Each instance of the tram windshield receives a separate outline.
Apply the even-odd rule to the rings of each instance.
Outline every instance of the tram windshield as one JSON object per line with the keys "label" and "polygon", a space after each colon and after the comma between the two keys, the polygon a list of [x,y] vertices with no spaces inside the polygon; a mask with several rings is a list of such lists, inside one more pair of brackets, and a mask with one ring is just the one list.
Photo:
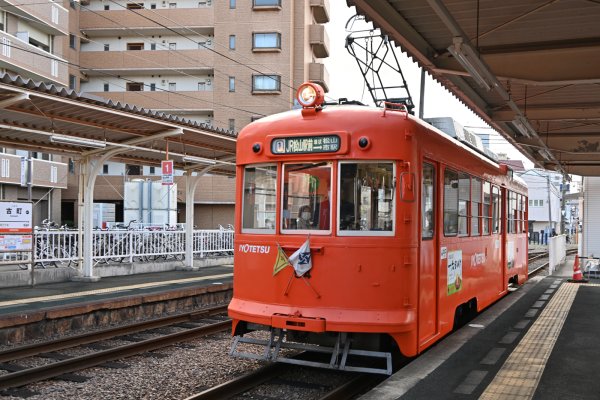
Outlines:
{"label": "tram windshield", "polygon": [[[332,222],[335,214],[337,223],[336,232],[342,236],[391,236],[394,231],[395,199],[395,167],[392,161],[342,161],[337,166],[337,180],[333,178],[334,162],[305,162],[251,165],[244,167],[242,207],[242,231],[250,233],[275,234],[277,226],[282,233],[304,233],[327,234],[332,232]],[[332,203],[332,188],[335,189],[337,183],[337,204]],[[281,174],[278,182],[278,167]]]}
{"label": "tram windshield", "polygon": [[329,231],[331,222],[331,180],[332,170],[331,163],[317,163],[284,164],[283,172],[283,197],[282,220],[282,230],[312,230]]}

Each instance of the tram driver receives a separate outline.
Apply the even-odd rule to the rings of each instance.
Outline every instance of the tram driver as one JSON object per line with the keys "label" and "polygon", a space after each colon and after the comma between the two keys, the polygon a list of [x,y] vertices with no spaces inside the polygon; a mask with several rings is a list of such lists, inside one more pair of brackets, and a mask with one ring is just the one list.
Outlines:
{"label": "tram driver", "polygon": [[313,214],[310,206],[309,205],[305,205],[301,207],[300,208],[298,214],[297,225],[297,229],[313,229],[311,218]]}

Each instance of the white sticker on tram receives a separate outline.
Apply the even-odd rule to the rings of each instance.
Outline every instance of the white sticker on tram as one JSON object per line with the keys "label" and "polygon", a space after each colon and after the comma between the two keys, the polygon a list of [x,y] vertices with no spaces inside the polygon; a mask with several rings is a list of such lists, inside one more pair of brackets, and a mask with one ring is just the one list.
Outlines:
{"label": "white sticker on tram", "polygon": [[447,247],[441,247],[440,253],[441,255],[441,259],[443,260],[447,258]]}
{"label": "white sticker on tram", "polygon": [[486,255],[483,253],[476,253],[471,256],[471,266],[475,266],[484,264],[486,260]]}
{"label": "white sticker on tram", "polygon": [[269,254],[271,251],[271,246],[264,246],[254,245],[244,244],[240,244],[239,247],[239,251],[245,253],[250,253]]}

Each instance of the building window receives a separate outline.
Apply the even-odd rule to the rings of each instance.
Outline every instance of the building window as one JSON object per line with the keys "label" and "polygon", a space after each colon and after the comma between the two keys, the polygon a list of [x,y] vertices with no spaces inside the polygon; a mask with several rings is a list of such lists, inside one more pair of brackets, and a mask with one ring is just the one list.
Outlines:
{"label": "building window", "polygon": [[154,166],[150,166],[149,169],[149,173],[153,175],[154,173],[155,175],[155,168]]}
{"label": "building window", "polygon": [[274,32],[267,33],[253,33],[253,49],[281,49],[281,34]]}
{"label": "building window", "polygon": [[69,89],[76,90],[77,80],[76,76],[72,75],[69,75]]}
{"label": "building window", "polygon": [[235,119],[231,119],[227,120],[229,121],[229,130],[231,131],[235,131]]}
{"label": "building window", "polygon": [[103,87],[104,91],[104,92],[108,92],[109,90],[109,85],[108,83],[104,83]]}
{"label": "building window", "polygon": [[128,82],[126,85],[126,91],[143,91],[143,86],[145,85],[141,82]]}
{"label": "building window", "polygon": [[176,83],[174,82],[170,82],[169,85],[169,91],[176,91]]}
{"label": "building window", "polygon": [[254,75],[253,77],[252,88],[253,92],[267,92],[280,91],[280,75]]}
{"label": "building window", "polygon": [[103,167],[103,174],[108,174],[109,172],[109,166],[108,164],[104,164]]}
{"label": "building window", "polygon": [[235,92],[235,77],[229,77],[229,92]]}
{"label": "building window", "polygon": [[109,11],[107,10],[111,10],[110,9],[109,5],[104,5],[104,10]]}
{"label": "building window", "polygon": [[110,49],[110,44],[104,44],[104,51],[109,51]]}
{"label": "building window", "polygon": [[127,50],[144,50],[144,43],[127,43]]}
{"label": "building window", "polygon": [[229,38],[229,49],[234,50],[236,46],[236,36],[234,35],[230,35]]}
{"label": "building window", "polygon": [[127,3],[126,7],[128,10],[139,9],[143,9],[144,7],[143,3]]}
{"label": "building window", "polygon": [[156,43],[151,43],[151,48],[150,46],[151,50],[156,50]]}
{"label": "building window", "polygon": [[177,8],[177,3],[169,3],[169,8],[173,9]]}
{"label": "building window", "polygon": [[200,0],[198,3],[198,7],[200,8],[208,6],[207,5],[207,0]]}
{"label": "building window", "polygon": [[151,9],[156,9],[156,4],[155,3],[151,3],[150,6]]}
{"label": "building window", "polygon": [[150,86],[150,91],[156,91],[156,85],[155,83],[151,83]]}
{"label": "building window", "polygon": [[76,36],[72,34],[70,34],[69,37],[69,42],[70,48],[75,49],[77,48],[76,43]]}
{"label": "building window", "polygon": [[236,7],[236,0],[229,0],[229,8],[231,9],[235,9]]}
{"label": "building window", "polygon": [[198,82],[198,91],[205,91],[206,89],[206,83],[204,82]]}
{"label": "building window", "polygon": [[281,5],[281,0],[254,0],[254,7],[280,7]]}

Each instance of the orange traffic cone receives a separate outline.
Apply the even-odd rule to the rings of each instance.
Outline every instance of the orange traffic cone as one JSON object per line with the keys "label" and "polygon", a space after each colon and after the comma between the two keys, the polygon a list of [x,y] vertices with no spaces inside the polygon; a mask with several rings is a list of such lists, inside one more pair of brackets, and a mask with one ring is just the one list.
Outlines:
{"label": "orange traffic cone", "polygon": [[568,281],[571,282],[577,282],[581,283],[582,282],[587,282],[587,280],[585,280],[584,281],[582,272],[579,266],[579,259],[577,254],[576,256],[573,268],[573,278]]}

